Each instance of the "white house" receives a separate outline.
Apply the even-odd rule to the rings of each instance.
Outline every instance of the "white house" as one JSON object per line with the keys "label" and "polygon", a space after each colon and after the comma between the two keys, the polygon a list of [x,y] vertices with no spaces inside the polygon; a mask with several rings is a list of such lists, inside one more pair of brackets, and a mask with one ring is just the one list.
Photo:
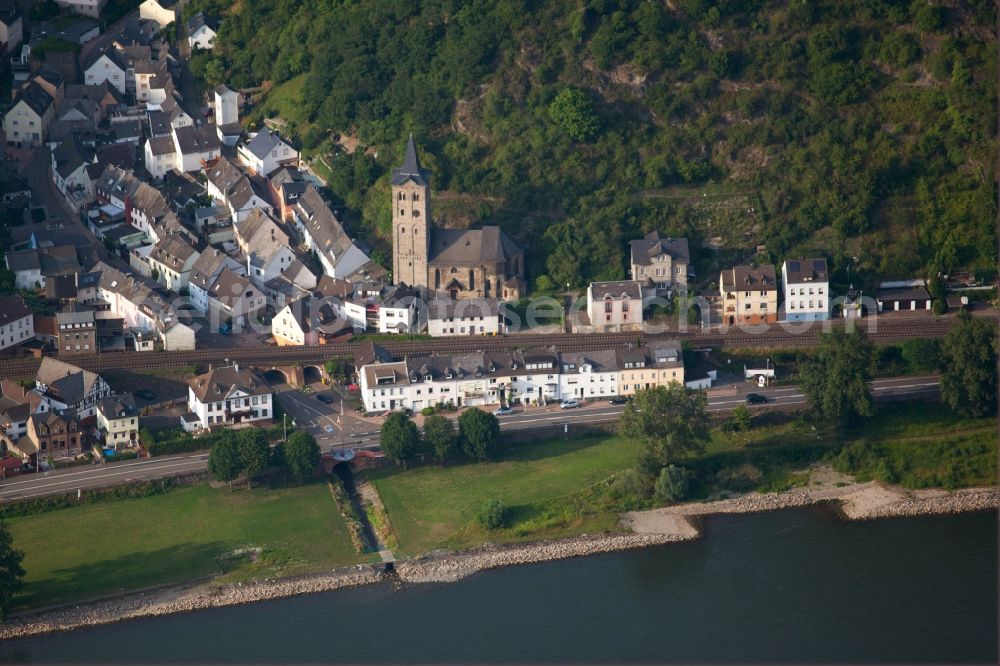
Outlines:
{"label": "white house", "polygon": [[188,410],[196,416],[201,429],[244,422],[267,424],[273,419],[272,393],[264,377],[254,369],[242,367],[237,364],[213,369],[189,380]]}
{"label": "white house", "polygon": [[176,155],[174,168],[179,171],[191,173],[200,171],[203,167],[203,163],[215,159],[220,155],[221,143],[213,128],[206,126],[197,127],[193,126],[174,127],[172,133]]}
{"label": "white house", "polygon": [[152,270],[156,272],[158,281],[163,284],[169,289],[176,292],[188,286],[191,269],[201,254],[182,237],[171,234],[166,236],[156,243],[149,255],[149,262]]}
{"label": "white house", "polygon": [[139,412],[135,404],[132,394],[128,393],[122,395],[103,398],[96,406],[97,427],[105,447],[117,450],[137,446],[139,442],[138,433]]}
{"label": "white house", "polygon": [[7,144],[21,148],[38,147],[46,142],[48,127],[55,115],[54,98],[34,80],[25,87],[17,92],[12,105],[4,115],[3,127]]}
{"label": "white house", "polygon": [[144,0],[139,6],[139,15],[140,19],[153,21],[162,29],[177,21],[176,0]]}
{"label": "white house", "polygon": [[147,170],[154,179],[161,180],[166,173],[173,170],[176,162],[175,144],[171,135],[165,136],[152,136],[147,139],[143,149],[145,166]]}
{"label": "white house", "polygon": [[561,399],[571,398],[580,400],[612,397],[620,395],[618,382],[620,371],[616,349],[581,352],[563,352],[559,354],[559,394]]}
{"label": "white house", "polygon": [[784,320],[789,321],[812,321],[829,319],[829,278],[826,260],[822,258],[787,260],[783,262],[781,270],[784,289]]}
{"label": "white house", "polygon": [[263,128],[248,141],[238,146],[237,151],[238,156],[242,163],[259,175],[267,177],[274,171],[283,166],[298,166],[299,153],[279,136],[268,128]]}
{"label": "white house", "polygon": [[23,39],[23,23],[22,12],[15,2],[11,2],[5,7],[0,10],[0,44],[4,49],[6,53],[14,53],[20,45]]}
{"label": "white house", "polygon": [[21,296],[0,296],[0,351],[34,338],[33,316]]}
{"label": "white house", "polygon": [[204,12],[198,12],[188,20],[187,28],[188,36],[188,42],[191,49],[211,50],[214,46],[214,42],[218,29],[218,22],[213,18],[205,16]]}
{"label": "white house", "polygon": [[643,321],[643,298],[642,283],[635,280],[628,281],[602,282],[591,283],[587,291],[587,307],[591,325],[598,331],[620,331],[641,329]]}
{"label": "white house", "polygon": [[238,93],[230,89],[224,85],[219,85],[214,89],[215,112],[216,125],[221,126],[230,125],[239,122],[239,100]]}
{"label": "white house", "polygon": [[47,356],[42,359],[41,364],[36,374],[35,391],[49,406],[50,410],[73,409],[79,418],[87,418],[95,414],[97,404],[101,399],[111,395],[111,390],[105,380],[97,374]]}
{"label": "white house", "polygon": [[32,290],[45,285],[45,278],[42,273],[41,262],[38,252],[30,250],[10,252],[5,253],[5,261],[7,268],[15,275],[15,288],[22,290]]}
{"label": "white house", "polygon": [[60,7],[68,9],[76,13],[95,18],[100,18],[101,12],[108,0],[55,0],[56,4]]}
{"label": "white house", "polygon": [[427,333],[433,337],[442,337],[472,335],[496,335],[505,331],[498,307],[498,302],[494,299],[472,298],[474,299],[435,299],[427,303]]}
{"label": "white house", "polygon": [[262,311],[266,304],[265,296],[247,278],[224,267],[208,290],[207,299],[209,321],[213,327],[228,326],[235,330],[243,329],[249,322],[254,313]]}
{"label": "white house", "polygon": [[378,311],[379,333],[413,333],[418,331],[417,305],[420,301],[417,291],[402,283],[388,288],[379,304]]}
{"label": "white house", "polygon": [[202,314],[206,314],[208,310],[208,292],[221,272],[227,269],[241,276],[246,276],[246,268],[234,259],[217,249],[209,248],[201,253],[193,265],[189,277],[189,299],[192,306]]}
{"label": "white house", "polygon": [[352,329],[349,323],[337,317],[331,305],[324,301],[306,296],[288,303],[277,312],[271,323],[271,331],[277,346],[291,346],[325,344],[328,340]]}
{"label": "white house", "polygon": [[106,49],[93,58],[88,58],[89,62],[84,65],[84,83],[88,85],[98,85],[106,81],[120,93],[125,94],[128,87],[128,75],[130,67],[126,60],[118,50],[112,47]]}

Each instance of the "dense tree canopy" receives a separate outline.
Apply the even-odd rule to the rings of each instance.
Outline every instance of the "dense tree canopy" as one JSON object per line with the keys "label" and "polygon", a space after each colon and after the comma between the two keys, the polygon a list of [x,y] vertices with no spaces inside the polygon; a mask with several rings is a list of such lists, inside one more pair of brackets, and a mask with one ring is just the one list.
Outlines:
{"label": "dense tree canopy", "polygon": [[232,489],[232,481],[238,477],[242,468],[236,444],[231,438],[226,438],[213,445],[210,451],[208,461],[208,471],[214,480],[228,483]]}
{"label": "dense tree canopy", "polygon": [[436,457],[442,462],[459,452],[458,438],[454,422],[445,416],[437,414],[426,417],[424,424],[424,435],[425,449]]}
{"label": "dense tree canopy", "polygon": [[419,135],[437,189],[469,197],[465,216],[440,206],[437,215],[498,222],[527,246],[531,278],[551,277],[555,284],[625,276],[629,238],[654,228],[687,235],[696,249],[716,237],[725,249],[744,252],[762,241],[775,261],[795,251],[833,254],[835,268],[854,255],[872,272],[903,276],[966,268],[995,271],[997,58],[994,33],[995,8],[991,0],[968,0],[959,6],[922,0],[753,0],[648,2],[643,0],[571,0],[563,3],[510,0],[372,0],[368,2],[272,0],[192,0],[184,10],[226,14],[213,53],[197,65],[202,76],[242,88],[268,82],[272,87],[251,118],[280,113],[307,146],[328,151],[332,133],[354,136],[378,153],[330,156],[330,188],[383,253],[388,247],[387,169],[398,162],[407,130]]}
{"label": "dense tree canopy", "polygon": [[406,415],[399,412],[393,412],[384,422],[380,431],[380,446],[384,454],[391,459],[400,462],[404,462],[414,457],[419,452],[419,434],[416,426]]}
{"label": "dense tree canopy", "polygon": [[868,337],[858,328],[848,332],[841,329],[835,329],[821,335],[820,342],[814,355],[801,367],[801,382],[803,391],[814,409],[820,416],[827,419],[848,422],[855,418],[871,416],[874,412],[874,404],[870,385],[875,359],[875,351]]}
{"label": "dense tree canopy", "polygon": [[675,383],[668,386],[660,386],[640,390],[633,395],[626,405],[620,419],[621,432],[626,436],[638,439],[644,447],[639,464],[646,473],[658,475],[661,468],[690,454],[702,452],[709,437],[709,421],[706,409],[707,399],[703,392],[690,390],[681,385]]}
{"label": "dense tree canopy", "polygon": [[942,362],[941,393],[943,399],[956,413],[971,417],[983,417],[995,413],[997,406],[997,330],[995,322],[972,317],[963,312],[958,318],[954,326],[942,342],[941,347]]}
{"label": "dense tree canopy", "polygon": [[285,455],[289,468],[301,481],[303,477],[313,475],[319,466],[321,459],[321,450],[316,440],[310,433],[297,429],[288,439]]}
{"label": "dense tree canopy", "polygon": [[471,408],[465,410],[459,417],[458,422],[462,448],[469,457],[483,460],[495,452],[500,429],[499,422],[495,415],[477,408]]}
{"label": "dense tree canopy", "polygon": [[5,522],[0,521],[0,621],[5,620],[7,611],[10,607],[14,594],[21,589],[23,578],[26,572],[21,565],[24,556],[23,552],[14,549],[12,537]]}

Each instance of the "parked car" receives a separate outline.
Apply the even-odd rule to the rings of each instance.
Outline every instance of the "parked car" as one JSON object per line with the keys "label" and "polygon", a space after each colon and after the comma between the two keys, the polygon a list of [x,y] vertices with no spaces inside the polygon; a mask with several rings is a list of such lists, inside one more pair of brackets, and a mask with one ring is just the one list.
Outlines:
{"label": "parked car", "polygon": [[325,404],[331,404],[334,400],[326,394],[316,394],[316,399]]}
{"label": "parked car", "polygon": [[615,396],[608,400],[609,404],[616,405],[623,404],[627,403],[629,399],[624,396]]}
{"label": "parked car", "polygon": [[333,433],[335,428],[331,425],[326,425],[324,429],[326,433]]}
{"label": "parked car", "polygon": [[494,416],[504,416],[513,414],[514,410],[510,407],[501,407],[494,411]]}
{"label": "parked car", "polygon": [[765,404],[769,401],[767,397],[756,393],[751,393],[746,395],[746,403],[751,405],[756,404]]}
{"label": "parked car", "polygon": [[151,391],[144,389],[136,390],[134,395],[148,401],[152,401],[156,399],[156,394]]}
{"label": "parked car", "polygon": [[569,409],[578,408],[582,405],[577,400],[573,399],[568,399],[570,400],[565,400],[560,403],[560,409]]}

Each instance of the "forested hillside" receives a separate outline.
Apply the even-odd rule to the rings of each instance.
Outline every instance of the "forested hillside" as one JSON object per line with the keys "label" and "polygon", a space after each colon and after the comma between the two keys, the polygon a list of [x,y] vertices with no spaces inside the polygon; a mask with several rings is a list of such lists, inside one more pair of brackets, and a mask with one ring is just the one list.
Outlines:
{"label": "forested hillside", "polygon": [[203,8],[225,15],[214,55],[196,58],[195,69],[209,80],[246,88],[267,81],[272,88],[250,120],[281,114],[308,150],[331,153],[331,134],[355,137],[370,151],[330,156],[331,188],[373,237],[384,238],[389,219],[386,173],[400,155],[407,131],[416,133],[434,176],[436,215],[455,225],[473,218],[500,223],[529,248],[532,279],[542,286],[626,276],[627,239],[654,228],[691,237],[703,276],[721,262],[747,257],[759,243],[774,262],[793,252],[820,252],[832,257],[839,273],[853,255],[857,272],[901,277],[963,268],[995,270],[997,75],[994,8],[991,0],[823,0],[571,0],[544,2],[540,0],[239,0],[192,0],[187,11]]}

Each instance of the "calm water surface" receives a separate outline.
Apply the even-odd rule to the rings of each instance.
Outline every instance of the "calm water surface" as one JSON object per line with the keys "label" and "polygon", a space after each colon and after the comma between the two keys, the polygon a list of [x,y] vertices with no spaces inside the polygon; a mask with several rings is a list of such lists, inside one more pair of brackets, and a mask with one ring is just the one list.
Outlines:
{"label": "calm water surface", "polygon": [[408,586],[399,592],[382,585],[128,623],[0,644],[1,662],[198,663],[299,662],[641,662],[989,662],[997,662],[997,513],[845,523],[813,509],[765,514],[709,518],[706,539],[686,544],[485,572],[458,583]]}

